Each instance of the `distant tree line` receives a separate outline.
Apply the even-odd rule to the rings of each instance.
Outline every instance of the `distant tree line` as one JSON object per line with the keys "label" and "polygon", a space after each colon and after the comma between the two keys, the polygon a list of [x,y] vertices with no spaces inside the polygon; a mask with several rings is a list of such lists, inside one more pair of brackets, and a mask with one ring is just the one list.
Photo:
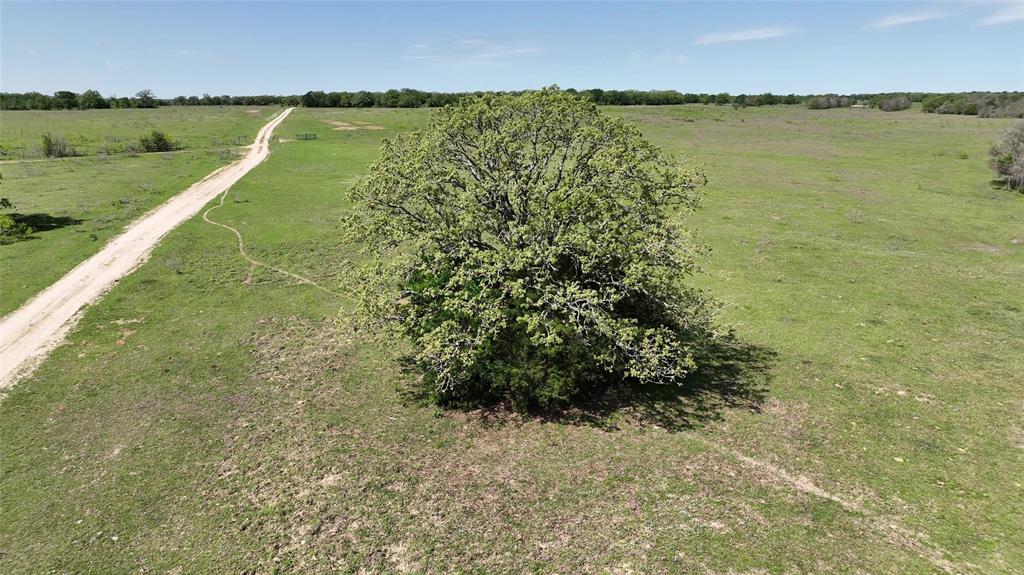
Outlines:
{"label": "distant tree line", "polygon": [[[741,95],[734,98],[727,93],[715,94],[682,93],[674,90],[610,90],[594,89],[584,90],[566,89],[565,93],[581,95],[600,105],[636,105],[729,104],[738,101],[746,105],[799,104],[802,98],[794,94],[783,96],[767,93],[759,95]],[[442,107],[459,101],[467,97],[481,95],[485,92],[429,92],[411,89],[393,90],[383,92],[332,92],[312,91],[300,96],[300,104],[306,107],[377,107],[400,108],[423,107]],[[522,95],[522,91],[498,92],[509,95]]]}
{"label": "distant tree line", "polygon": [[[274,95],[240,96],[221,95],[183,96],[167,99],[155,98],[151,90],[140,91],[133,97],[103,97],[97,90],[88,90],[80,94],[68,91],[58,91],[51,96],[37,92],[19,93],[0,93],[0,109],[13,110],[58,110],[124,108],[147,108],[159,106],[283,105],[313,107],[363,108],[372,107],[393,108],[442,107],[459,101],[470,96],[479,96],[485,92],[432,92],[410,89],[394,89],[381,92],[362,91],[352,92],[335,92],[311,91],[301,95],[280,96]],[[751,106],[801,103],[804,97],[795,94],[777,95],[770,93],[733,96],[727,93],[683,93],[673,90],[605,90],[599,89],[581,90],[567,89],[566,92],[579,94],[600,105],[657,105],[704,104]],[[507,94],[522,94],[520,92],[501,92]]]}
{"label": "distant tree line", "polygon": [[103,96],[96,90],[87,90],[80,94],[68,91],[59,91],[50,96],[38,92],[16,93],[0,93],[0,109],[7,110],[75,110],[121,108],[152,108],[166,106],[217,106],[228,105],[251,106],[282,105],[296,106],[300,104],[301,96],[282,96],[270,95],[248,96],[212,96],[204,93],[201,97],[193,96],[180,96],[168,99],[156,98],[152,90],[141,90],[131,97]]}
{"label": "distant tree line", "polygon": [[955,94],[940,94],[930,95],[922,100],[922,110],[929,113],[975,115],[982,117],[1007,117],[1024,118],[1024,92],[1003,92],[999,93],[983,92],[972,92]]}
{"label": "distant tree line", "polygon": [[[672,105],[685,104],[730,105],[735,107],[803,104],[812,109],[824,109],[862,105],[889,111],[903,110],[918,102],[924,112],[975,115],[986,117],[1024,117],[1024,92],[923,93],[919,92],[869,94],[779,95],[774,94],[684,93],[673,90],[582,90],[566,89],[567,93],[579,94],[600,105]],[[50,96],[38,92],[16,93],[0,93],[0,110],[63,110],[117,108],[151,108],[161,106],[264,106],[271,105],[340,108],[396,108],[443,107],[484,92],[431,92],[412,89],[392,89],[385,91],[330,92],[311,91],[301,95],[211,96],[182,96],[166,99],[156,98],[151,90],[141,90],[132,97],[102,96],[97,90],[87,90],[80,94],[69,91],[59,91]],[[500,93],[516,95],[522,91]]]}

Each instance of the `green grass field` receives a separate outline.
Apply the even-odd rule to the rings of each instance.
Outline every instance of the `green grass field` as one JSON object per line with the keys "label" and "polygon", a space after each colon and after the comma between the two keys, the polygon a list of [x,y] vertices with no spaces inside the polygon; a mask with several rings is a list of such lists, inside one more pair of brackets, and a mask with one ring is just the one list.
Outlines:
{"label": "green grass field", "polygon": [[[9,156],[34,158],[41,134],[48,132],[64,135],[83,155],[75,158],[11,160],[0,161],[0,195],[15,203],[15,212],[37,232],[28,240],[0,247],[0,262],[6,273],[0,274],[0,316],[7,314],[100,249],[129,222],[238,156],[234,138],[250,143],[257,132],[281,108],[209,107],[44,112],[34,111],[3,111],[0,147]],[[96,153],[103,142],[133,140],[157,127],[183,143],[185,149],[171,153],[129,155]]]}
{"label": "green grass field", "polygon": [[181,191],[239,155],[232,149],[198,151],[181,154],[145,154],[132,158],[72,158],[39,162],[19,162],[0,166],[3,177],[3,194],[15,203],[17,212],[37,231],[29,239],[0,246],[0,263],[5,271],[0,276],[0,315],[9,313],[103,247],[105,243],[140,215]]}
{"label": "green grass field", "polygon": [[[992,187],[985,152],[1011,122],[905,112],[789,107],[739,109],[689,106],[606,110],[638,124],[655,143],[704,165],[710,179],[705,206],[690,222],[712,251],[698,280],[723,303],[722,319],[744,341],[690,389],[623,396],[544,420],[497,413],[440,412],[409,399],[396,350],[350,328],[343,298],[261,267],[251,273],[230,232],[194,218],[168,236],[144,265],[88,310],[66,343],[0,403],[0,570],[6,573],[232,573],[492,572],[629,573],[1020,573],[1024,564],[1024,379],[1024,301],[1024,196]],[[345,294],[338,266],[351,249],[337,238],[348,190],[373,158],[382,137],[425,125],[425,110],[298,110],[281,126],[280,136],[316,131],[319,140],[277,144],[270,158],[235,186],[213,218],[239,229],[253,258],[311,278],[328,290]],[[385,128],[335,131],[329,121]],[[5,276],[25,277],[4,259]]]}
{"label": "green grass field", "polygon": [[104,146],[127,142],[138,143],[139,138],[155,129],[163,130],[185,149],[219,148],[237,145],[239,141],[247,145],[258,130],[281,110],[278,106],[247,107],[241,106],[199,106],[193,107],[174,106],[152,109],[114,109],[79,111],[3,111],[0,133],[0,159],[21,159],[41,157],[40,147],[42,135],[48,133],[61,136],[76,149],[79,155],[95,155],[100,153]]}

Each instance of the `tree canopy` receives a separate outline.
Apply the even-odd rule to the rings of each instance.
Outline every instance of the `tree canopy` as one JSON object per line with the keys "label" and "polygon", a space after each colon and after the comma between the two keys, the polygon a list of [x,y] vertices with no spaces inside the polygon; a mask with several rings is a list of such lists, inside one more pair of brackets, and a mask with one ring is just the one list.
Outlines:
{"label": "tree canopy", "polygon": [[679,220],[697,206],[703,173],[665,155],[632,125],[602,114],[592,102],[554,88],[514,95],[481,95],[437,112],[426,130],[385,141],[379,157],[353,192],[356,206],[346,225],[348,238],[363,245],[368,256],[355,268],[365,322],[411,341],[424,384],[438,402],[459,404],[510,400],[517,409],[555,406],[595,387],[618,382],[677,384],[693,369],[695,348],[710,335],[711,307],[701,293],[685,283],[701,250]]}

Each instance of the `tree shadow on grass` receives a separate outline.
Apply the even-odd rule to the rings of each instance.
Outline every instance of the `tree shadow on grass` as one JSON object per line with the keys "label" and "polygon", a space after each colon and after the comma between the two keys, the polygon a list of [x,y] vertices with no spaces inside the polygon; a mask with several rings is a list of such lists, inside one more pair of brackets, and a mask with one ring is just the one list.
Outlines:
{"label": "tree shadow on grass", "polygon": [[49,214],[41,213],[26,214],[12,213],[10,215],[16,225],[15,230],[6,230],[0,241],[0,245],[6,245],[22,241],[40,239],[34,234],[82,224],[83,220],[66,216],[53,216]]}
{"label": "tree shadow on grass", "polygon": [[996,179],[990,180],[989,185],[993,191],[1017,193],[1024,194],[1024,188],[1015,188],[1012,186],[1005,180],[996,178]]}
{"label": "tree shadow on grass", "polygon": [[[729,333],[706,344],[695,360],[699,367],[678,385],[609,385],[561,410],[529,414],[524,417],[553,423],[594,427],[611,431],[625,424],[656,427],[671,431],[681,431],[700,427],[709,422],[721,420],[724,410],[740,408],[759,412],[766,395],[777,353],[766,347],[742,341]],[[446,408],[450,411],[459,411],[473,415],[484,427],[499,426],[523,420],[524,415],[513,412],[506,403],[472,408]],[[430,394],[422,385],[412,384],[401,390],[405,400],[421,405],[430,404]],[[406,357],[402,362],[402,371],[418,380],[415,364]]]}
{"label": "tree shadow on grass", "polygon": [[83,224],[83,220],[66,216],[55,216],[44,213],[34,213],[32,214],[11,214],[16,222],[25,224],[29,226],[36,232],[44,232],[70,226]]}
{"label": "tree shadow on grass", "polygon": [[767,394],[771,373],[777,354],[769,348],[742,341],[731,334],[717,339],[706,346],[696,359],[698,368],[678,385],[639,385],[611,386],[595,396],[548,418],[553,421],[570,424],[591,426],[612,431],[624,423],[658,427],[670,431],[681,431],[699,427],[709,422],[720,420],[725,410],[737,408],[758,411]]}

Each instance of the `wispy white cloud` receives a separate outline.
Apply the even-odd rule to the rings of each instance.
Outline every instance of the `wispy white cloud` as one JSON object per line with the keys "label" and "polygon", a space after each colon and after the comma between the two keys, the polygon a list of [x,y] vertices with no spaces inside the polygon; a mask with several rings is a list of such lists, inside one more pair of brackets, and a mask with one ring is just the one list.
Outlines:
{"label": "wispy white cloud", "polygon": [[788,36],[800,33],[800,29],[778,26],[741,30],[729,32],[724,32],[708,33],[701,36],[696,39],[692,44],[699,45],[725,43],[758,40],[776,38]]}
{"label": "wispy white cloud", "polygon": [[426,43],[416,43],[408,46],[404,53],[398,56],[400,59],[409,60],[434,60],[439,58],[438,56],[430,52],[430,45]]}
{"label": "wispy white cloud", "polygon": [[905,14],[893,14],[879,19],[870,23],[865,27],[875,29],[882,29],[906,25],[921,22],[947,18],[956,14],[952,12],[932,11]]}
{"label": "wispy white cloud", "polygon": [[436,61],[440,63],[456,66],[481,65],[496,67],[503,66],[506,60],[513,57],[539,53],[543,51],[542,47],[529,44],[505,44],[478,38],[466,38],[445,46],[434,48],[430,45],[423,43],[410,45],[398,58],[406,60]]}
{"label": "wispy white cloud", "polygon": [[672,50],[666,50],[658,52],[650,52],[640,49],[636,49],[629,52],[630,58],[636,63],[640,65],[649,64],[659,65],[672,64],[683,64],[688,62],[689,58],[686,54]]}
{"label": "wispy white cloud", "polygon": [[169,51],[173,54],[184,56],[199,57],[205,57],[212,56],[212,54],[205,52],[187,49],[173,49]]}
{"label": "wispy white cloud", "polygon": [[1024,2],[998,11],[984,18],[978,20],[977,24],[984,26],[988,26],[1002,24],[1024,20]]}
{"label": "wispy white cloud", "polygon": [[508,46],[500,44],[495,44],[487,46],[473,55],[474,58],[487,59],[501,58],[509,56],[538,53],[543,50],[537,46]]}

